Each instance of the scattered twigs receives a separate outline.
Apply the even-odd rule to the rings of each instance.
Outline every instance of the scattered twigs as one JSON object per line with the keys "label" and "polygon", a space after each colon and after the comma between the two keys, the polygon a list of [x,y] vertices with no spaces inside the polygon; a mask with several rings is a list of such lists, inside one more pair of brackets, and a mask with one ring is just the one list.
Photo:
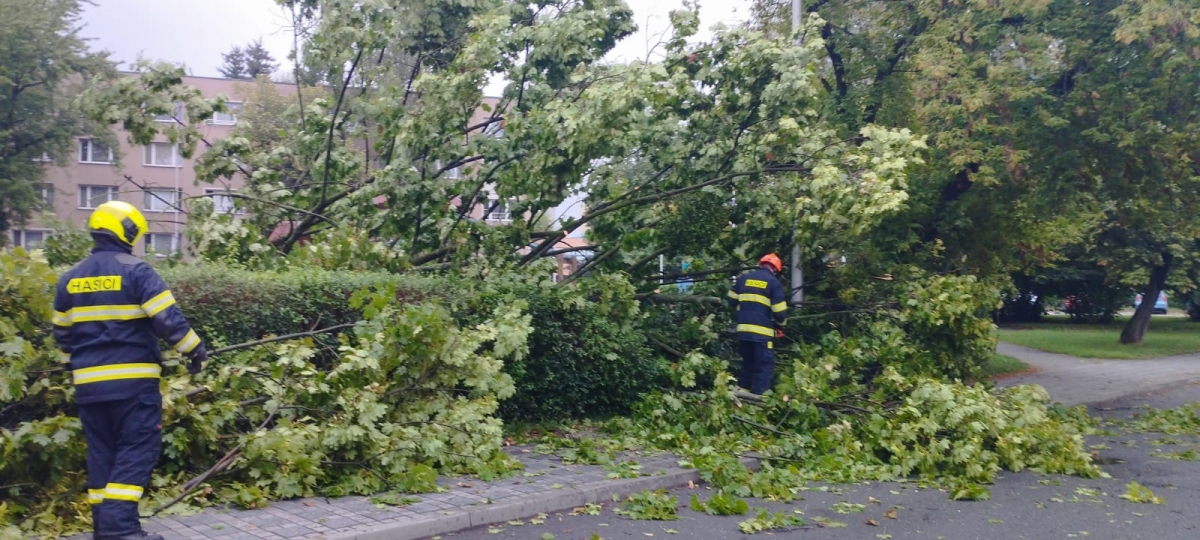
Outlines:
{"label": "scattered twigs", "polygon": [[677,358],[684,358],[686,355],[670,346],[653,335],[647,334],[646,337],[651,343],[660,349]]}
{"label": "scattered twigs", "polygon": [[355,326],[356,323],[347,323],[316,330],[291,334],[237,344],[219,348],[211,352],[210,355],[214,355],[271,343],[304,337],[308,337],[331,332]]}
{"label": "scattered twigs", "polygon": [[[184,484],[182,492],[178,496],[156,510],[150,517],[153,517],[183,500],[200,485],[212,476],[220,473],[229,467],[241,454],[245,444],[240,444],[224,456],[215,464],[203,473],[195,477]],[[263,429],[273,421],[275,417],[275,413],[271,413],[255,430],[256,431]]]}

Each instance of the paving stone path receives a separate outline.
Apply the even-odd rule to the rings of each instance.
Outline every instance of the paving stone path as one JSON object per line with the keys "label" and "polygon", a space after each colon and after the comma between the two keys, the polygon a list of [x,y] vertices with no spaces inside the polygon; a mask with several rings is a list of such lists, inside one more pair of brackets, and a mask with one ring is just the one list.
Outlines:
{"label": "paving stone path", "polygon": [[[610,502],[614,495],[621,496],[647,489],[668,488],[700,480],[697,471],[678,467],[678,457],[668,454],[623,456],[638,462],[642,476],[630,479],[609,478],[610,470],[601,466],[564,464],[560,458],[536,453],[529,448],[513,447],[509,452],[525,465],[525,470],[511,478],[490,482],[464,477],[459,478],[441,477],[438,482],[444,492],[413,496],[414,502],[403,507],[372,503],[369,497],[313,498],[274,502],[266,508],[251,510],[209,508],[195,515],[153,518],[145,524],[145,530],[161,534],[168,540],[270,540],[293,539],[364,540],[412,540],[469,528],[581,507],[588,503]],[[757,460],[742,460],[748,466],[757,467]],[[79,535],[76,539],[85,540],[89,535]]]}
{"label": "paving stone path", "polygon": [[1200,353],[1145,360],[1112,360],[1088,359],[1052,353],[1000,342],[998,353],[1018,358],[1036,368],[1035,372],[998,380],[998,386],[1010,386],[1016,384],[1039,384],[1045,388],[1053,400],[1069,406],[1101,402],[1169,387],[1200,381]]}
{"label": "paving stone path", "polygon": [[[565,465],[559,458],[535,453],[528,448],[511,448],[511,453],[525,464],[525,471],[505,480],[486,482],[468,478],[439,478],[443,492],[414,496],[415,502],[402,507],[376,504],[366,497],[314,498],[275,502],[266,508],[253,510],[209,509],[191,516],[170,516],[148,520],[146,530],[162,534],[169,540],[276,540],[297,538],[331,540],[414,540],[479,526],[561,511],[647,489],[669,488],[698,480],[697,471],[679,468],[676,455],[630,456],[638,462],[644,475],[634,479],[609,479],[610,471],[601,466]],[[1101,360],[1077,358],[1001,343],[997,352],[1018,358],[1035,367],[1037,371],[1000,380],[998,385],[1039,384],[1046,388],[1053,400],[1069,405],[1101,402],[1174,386],[1200,382],[1200,353],[1149,360]],[[748,466],[757,467],[755,460],[744,460]]]}

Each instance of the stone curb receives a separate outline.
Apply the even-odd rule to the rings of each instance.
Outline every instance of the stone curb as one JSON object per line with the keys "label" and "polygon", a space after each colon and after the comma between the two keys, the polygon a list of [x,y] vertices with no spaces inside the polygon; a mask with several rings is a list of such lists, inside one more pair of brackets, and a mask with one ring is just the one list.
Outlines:
{"label": "stone curb", "polygon": [[[590,503],[611,502],[612,496],[623,497],[644,490],[667,489],[699,481],[699,471],[692,469],[678,469],[663,475],[643,477],[633,479],[592,482],[575,487],[534,494],[516,501],[490,505],[466,511],[453,511],[437,517],[402,523],[394,523],[370,529],[344,531],[324,536],[325,540],[415,540],[431,536],[451,533],[486,525],[535,516],[540,513],[549,513],[573,509]],[[761,462],[755,458],[742,458],[740,463],[752,470],[757,470]]]}

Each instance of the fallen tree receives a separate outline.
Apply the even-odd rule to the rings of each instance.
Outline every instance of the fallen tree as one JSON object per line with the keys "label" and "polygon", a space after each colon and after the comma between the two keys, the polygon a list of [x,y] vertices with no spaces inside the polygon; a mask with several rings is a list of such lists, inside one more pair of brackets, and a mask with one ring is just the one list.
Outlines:
{"label": "fallen tree", "polygon": [[[391,289],[356,295],[350,305],[365,317],[333,345],[313,340],[314,331],[285,340],[269,338],[224,348],[197,377],[187,376],[176,360],[167,361],[164,381],[163,458],[143,502],[146,514],[179,498],[191,506],[225,503],[254,508],[276,498],[429,491],[439,473],[471,473],[490,479],[520,466],[502,453],[502,423],[495,415],[499,401],[514,394],[513,379],[502,371],[504,363],[524,357],[531,323],[520,300],[497,308],[486,319],[466,329],[457,326],[449,309],[435,303],[400,304]],[[0,343],[6,360],[0,375],[0,472],[9,503],[0,506],[0,516],[26,533],[60,535],[87,527],[85,447],[79,421],[73,413],[69,376],[56,349],[46,341],[50,287],[55,277],[43,260],[17,252],[0,254],[4,269],[0,315]]]}

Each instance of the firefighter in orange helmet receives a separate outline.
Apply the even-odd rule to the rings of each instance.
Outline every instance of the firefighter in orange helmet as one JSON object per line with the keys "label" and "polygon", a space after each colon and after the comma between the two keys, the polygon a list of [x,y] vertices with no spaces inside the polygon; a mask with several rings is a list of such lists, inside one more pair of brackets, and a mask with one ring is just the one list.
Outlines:
{"label": "firefighter in orange helmet", "polygon": [[782,334],[778,327],[783,321],[786,307],[784,286],[779,279],[782,269],[782,262],[778,256],[772,253],[761,257],[758,270],[740,276],[728,294],[728,302],[737,308],[737,331],[739,351],[744,361],[738,379],[739,388],[757,396],[770,389],[775,365],[773,340]]}

